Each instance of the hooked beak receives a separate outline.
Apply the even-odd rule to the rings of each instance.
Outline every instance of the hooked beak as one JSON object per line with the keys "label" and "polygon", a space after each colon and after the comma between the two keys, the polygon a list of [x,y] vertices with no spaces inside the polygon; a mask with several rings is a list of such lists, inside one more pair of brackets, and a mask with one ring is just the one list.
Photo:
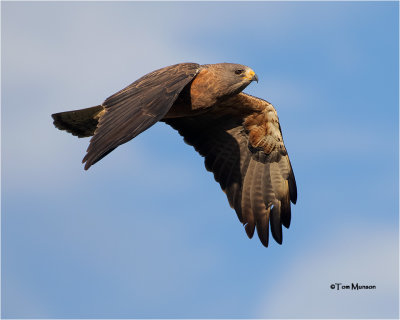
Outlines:
{"label": "hooked beak", "polygon": [[257,81],[258,83],[258,77],[253,70],[249,68],[246,72],[244,76],[245,78],[246,79],[252,81]]}
{"label": "hooked beak", "polygon": [[258,84],[258,77],[255,73],[252,78],[252,81],[256,81]]}

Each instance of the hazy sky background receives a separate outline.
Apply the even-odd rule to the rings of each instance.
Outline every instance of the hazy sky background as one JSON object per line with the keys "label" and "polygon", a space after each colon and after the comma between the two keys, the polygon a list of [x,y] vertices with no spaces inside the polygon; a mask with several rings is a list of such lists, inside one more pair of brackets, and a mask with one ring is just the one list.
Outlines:
{"label": "hazy sky background", "polygon": [[[208,318],[342,318],[398,318],[398,45],[398,2],[337,2],[159,3],[126,2],[2,3],[2,318]],[[235,62],[252,66],[261,80],[244,91],[268,100],[276,106],[298,184],[298,204],[292,208],[292,225],[285,233],[282,247],[271,240],[268,250],[256,239],[249,240],[220,187],[205,169],[202,158],[165,124],[158,124],[113,152],[85,173],[81,164],[89,139],[78,139],[53,127],[50,114],[95,105],[144,74],[158,68],[180,62],[216,63]],[[330,290],[330,284],[335,283],[376,285],[375,291]]]}

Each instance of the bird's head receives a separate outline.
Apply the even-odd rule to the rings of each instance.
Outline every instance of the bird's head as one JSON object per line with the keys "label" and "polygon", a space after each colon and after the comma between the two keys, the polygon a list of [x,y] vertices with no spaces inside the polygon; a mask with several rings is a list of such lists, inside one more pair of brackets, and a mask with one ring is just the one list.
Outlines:
{"label": "bird's head", "polygon": [[246,88],[252,81],[258,81],[258,77],[252,69],[244,65],[239,64],[227,63],[220,63],[209,66],[213,69],[215,76],[219,77],[220,83],[224,90],[229,95],[236,94],[240,92]]}

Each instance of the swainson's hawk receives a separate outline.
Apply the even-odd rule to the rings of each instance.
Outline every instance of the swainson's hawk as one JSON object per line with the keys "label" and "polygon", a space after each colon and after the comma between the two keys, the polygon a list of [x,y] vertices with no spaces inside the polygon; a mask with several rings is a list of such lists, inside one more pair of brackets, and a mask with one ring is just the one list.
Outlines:
{"label": "swainson's hawk", "polygon": [[253,81],[258,79],[253,70],[244,65],[227,63],[201,65],[194,63],[181,63],[151,72],[105,100],[101,105],[84,109],[53,114],[54,124],[58,129],[65,130],[79,137],[92,137],[83,161],[86,170],[120,145],[130,140],[159,121],[165,122],[180,133],[188,144],[193,146],[205,159],[206,169],[213,172],[216,180],[226,194],[230,204],[235,210],[239,219],[244,225],[248,237],[252,238],[255,228],[263,245],[268,247],[269,225],[273,237],[278,243],[282,244],[282,225],[289,229],[291,217],[291,202],[296,203],[297,191],[295,179],[289,158],[283,141],[282,134],[276,111],[272,105],[265,100],[240,92]]}

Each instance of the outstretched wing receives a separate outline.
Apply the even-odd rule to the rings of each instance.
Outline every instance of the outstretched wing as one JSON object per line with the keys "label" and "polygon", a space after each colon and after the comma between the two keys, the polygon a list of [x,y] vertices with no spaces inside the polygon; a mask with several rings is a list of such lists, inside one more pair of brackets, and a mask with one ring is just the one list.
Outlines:
{"label": "outstretched wing", "polygon": [[270,225],[272,235],[278,243],[282,243],[282,225],[289,228],[291,217],[290,201],[296,204],[297,194],[296,183],[288,155],[284,145],[276,111],[271,104],[261,99],[241,93],[221,104],[219,108],[198,116],[183,118],[163,119],[184,137],[186,142],[194,147],[205,159],[206,169],[213,172],[216,181],[220,183],[221,187],[226,194],[230,204],[235,210],[240,221],[245,225],[245,229],[250,239],[253,235],[255,228],[263,245],[268,247],[269,229]]}
{"label": "outstretched wing", "polygon": [[120,145],[132,139],[161,119],[166,114],[173,104],[182,90],[195,76],[198,73],[200,65],[195,63],[182,63],[157,70],[144,76],[120,91],[106,99],[102,105],[105,107],[105,113],[100,119],[98,126],[91,141],[86,154],[82,161],[85,165],[86,170],[91,166]]}

